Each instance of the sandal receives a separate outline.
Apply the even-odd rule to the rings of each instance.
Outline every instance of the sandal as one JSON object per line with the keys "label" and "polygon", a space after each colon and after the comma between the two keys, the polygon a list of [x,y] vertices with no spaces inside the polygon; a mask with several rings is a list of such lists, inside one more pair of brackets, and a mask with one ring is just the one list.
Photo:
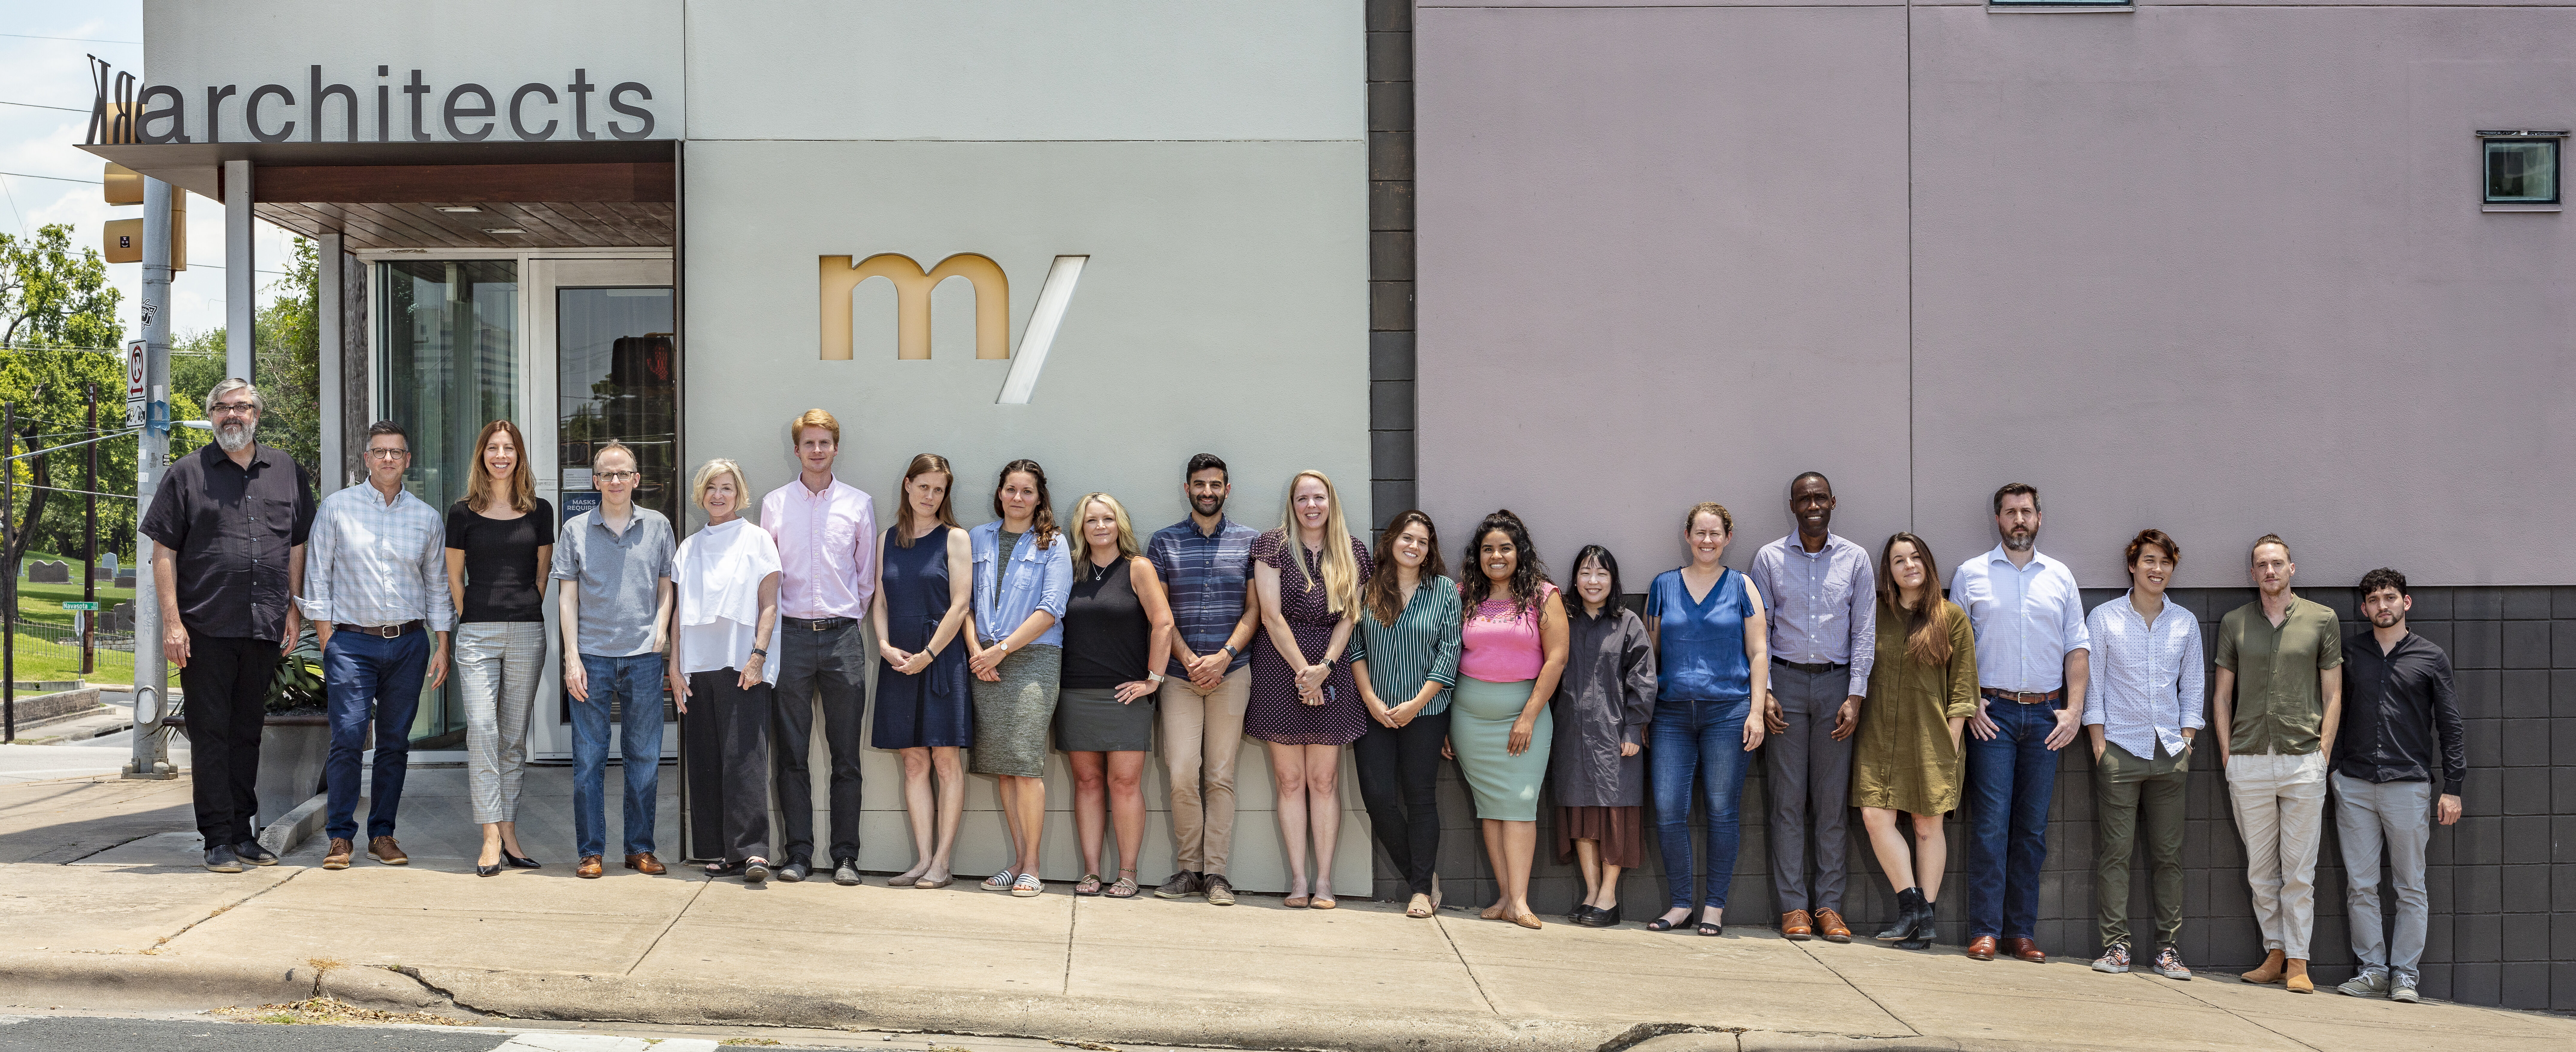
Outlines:
{"label": "sandal", "polygon": [[1424,919],[1433,916],[1434,907],[1428,895],[1418,893],[1413,895],[1405,912],[1406,917],[1416,919]]}
{"label": "sandal", "polygon": [[1034,873],[1020,873],[1010,887],[1010,894],[1016,897],[1037,897],[1043,893],[1043,883]]}
{"label": "sandal", "polygon": [[1723,932],[1720,922],[1707,919],[1704,913],[1702,919],[1696,926],[1696,931],[1699,936],[1708,937],[1717,937]]}
{"label": "sandal", "polygon": [[1010,891],[1014,885],[1016,875],[1009,870],[1005,869],[982,881],[980,885],[982,890],[991,891]]}
{"label": "sandal", "polygon": [[1689,920],[1689,914],[1685,913],[1684,917],[1677,920],[1669,920],[1659,917],[1647,922],[1644,926],[1650,932],[1667,932],[1686,925]]}
{"label": "sandal", "polygon": [[1328,910],[1337,908],[1338,904],[1336,899],[1328,895],[1318,895],[1311,898],[1311,908],[1318,910]]}
{"label": "sandal", "polygon": [[1096,873],[1085,873],[1075,885],[1074,894],[1085,897],[1094,897],[1102,894],[1102,880]]}
{"label": "sandal", "polygon": [[1105,896],[1116,899],[1133,899],[1142,889],[1132,875],[1135,871],[1131,869],[1122,869],[1120,878],[1105,892]]}

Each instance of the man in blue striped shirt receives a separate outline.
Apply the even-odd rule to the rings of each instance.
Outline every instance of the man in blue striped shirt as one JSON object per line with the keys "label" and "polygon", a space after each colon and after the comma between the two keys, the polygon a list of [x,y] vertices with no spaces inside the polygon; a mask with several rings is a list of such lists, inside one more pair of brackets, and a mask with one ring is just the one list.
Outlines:
{"label": "man in blue striped shirt", "polygon": [[1260,532],[1223,516],[1230,487],[1225,462],[1212,453],[1194,455],[1185,468],[1185,493],[1192,509],[1189,517],[1152,534],[1146,553],[1166,587],[1174,622],[1171,662],[1157,697],[1172,794],[1171,817],[1178,871],[1154,892],[1158,898],[1177,899],[1203,893],[1212,905],[1233,905],[1234,892],[1225,874],[1235,814],[1234,778],[1250,684],[1247,647],[1259,615],[1252,591],[1252,547]]}

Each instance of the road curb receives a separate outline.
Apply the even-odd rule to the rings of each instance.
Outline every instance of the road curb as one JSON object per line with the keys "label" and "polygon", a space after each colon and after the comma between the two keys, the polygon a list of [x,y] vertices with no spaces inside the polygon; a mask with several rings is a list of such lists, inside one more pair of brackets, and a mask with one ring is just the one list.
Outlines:
{"label": "road curb", "polygon": [[288,855],[322,828],[327,818],[327,793],[317,793],[270,824],[259,833],[257,840],[261,846],[281,857]]}

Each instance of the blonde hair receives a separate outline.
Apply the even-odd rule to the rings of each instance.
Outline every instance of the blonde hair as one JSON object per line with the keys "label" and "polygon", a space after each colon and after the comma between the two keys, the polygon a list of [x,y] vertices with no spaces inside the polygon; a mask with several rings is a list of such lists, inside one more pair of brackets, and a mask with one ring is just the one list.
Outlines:
{"label": "blonde hair", "polygon": [[806,410],[791,420],[790,437],[791,449],[800,443],[802,430],[809,427],[825,429],[830,435],[836,447],[841,441],[841,429],[835,417],[827,411],[818,407]]}
{"label": "blonde hair", "polygon": [[717,477],[726,474],[732,475],[737,491],[737,501],[747,501],[750,491],[747,477],[736,462],[727,458],[714,458],[704,463],[694,474],[691,488],[692,502],[701,508],[705,507],[707,492]]}
{"label": "blonde hair", "polygon": [[1281,531],[1283,547],[1303,586],[1302,591],[1313,592],[1318,582],[1308,573],[1302,554],[1294,550],[1301,546],[1295,506],[1297,485],[1300,479],[1312,477],[1324,487],[1327,504],[1323,544],[1318,559],[1329,612],[1342,617],[1355,617],[1360,607],[1357,558],[1351,554],[1352,541],[1334,485],[1321,470],[1307,469],[1291,477],[1283,507]]}
{"label": "blonde hair", "polygon": [[1080,553],[1082,558],[1090,558],[1090,543],[1083,523],[1087,515],[1087,506],[1095,500],[1109,509],[1116,527],[1115,547],[1119,555],[1125,558],[1139,557],[1143,554],[1134,534],[1130,519],[1122,504],[1107,492],[1094,492],[1083,495],[1073,504],[1076,534],[1081,538]]}
{"label": "blonde hair", "polygon": [[505,419],[495,419],[483,427],[473,446],[474,466],[469,472],[466,499],[467,509],[479,512],[496,504],[496,482],[491,477],[483,454],[495,432],[506,432],[517,452],[509,481],[504,487],[512,509],[524,514],[535,510],[533,477],[526,441],[516,425]]}

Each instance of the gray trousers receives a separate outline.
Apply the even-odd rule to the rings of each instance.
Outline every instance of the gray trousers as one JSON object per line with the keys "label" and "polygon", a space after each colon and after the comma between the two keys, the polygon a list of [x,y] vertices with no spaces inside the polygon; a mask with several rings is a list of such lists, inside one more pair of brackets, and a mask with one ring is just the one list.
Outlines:
{"label": "gray trousers", "polygon": [[[1774,663],[1770,667],[1769,689],[1780,705],[1789,729],[1769,737],[1763,747],[1769,799],[1767,830],[1773,885],[1781,913],[1811,909],[1840,909],[1845,881],[1852,739],[1836,741],[1831,737],[1836,712],[1848,697],[1849,672],[1842,668],[1815,675]],[[1815,860],[1813,895],[1809,895],[1806,862],[1811,817]]]}
{"label": "gray trousers", "polygon": [[479,824],[514,821],[527,757],[526,745],[535,695],[539,687],[548,651],[546,625],[542,622],[476,622],[457,624],[454,635],[454,667],[467,724],[468,783],[473,819]]}
{"label": "gray trousers", "polygon": [[[2347,916],[2354,955],[2364,971],[2391,969],[2419,979],[2418,965],[2426,942],[2429,914],[2426,875],[2426,849],[2430,834],[2434,786],[2430,781],[2368,782],[2335,772],[2329,779],[2337,801],[2336,822],[2347,874]],[[2378,886],[2383,842],[2398,904],[2393,947],[2384,941]]]}

